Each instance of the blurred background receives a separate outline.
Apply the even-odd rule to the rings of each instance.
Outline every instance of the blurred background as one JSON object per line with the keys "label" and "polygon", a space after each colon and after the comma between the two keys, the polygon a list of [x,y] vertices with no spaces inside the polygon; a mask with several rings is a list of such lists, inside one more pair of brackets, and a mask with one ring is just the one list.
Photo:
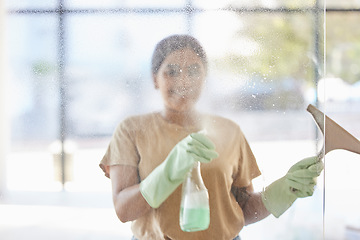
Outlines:
{"label": "blurred background", "polygon": [[[306,110],[307,104],[313,104],[356,137],[360,137],[360,12],[360,0],[327,1],[309,0],[258,0],[238,1],[192,0],[154,1],[126,0],[0,0],[0,216],[0,240],[39,239],[131,239],[130,224],[118,221],[113,209],[110,180],[105,178],[98,165],[106,149],[116,125],[126,116],[159,110],[162,106],[160,96],[153,86],[150,71],[150,58],[156,43],[170,34],[187,33],[199,39],[208,53],[210,64],[206,88],[198,107],[204,111],[230,118],[239,124],[250,143],[263,175],[253,182],[258,192],[274,180],[284,175],[290,166],[301,159],[315,154],[322,146],[323,138],[310,114]],[[343,150],[335,150],[325,157],[325,174],[321,175],[314,197],[296,201],[293,207],[278,219],[271,216],[261,222],[245,227],[240,234],[243,239],[348,239],[360,239],[360,191],[359,182],[360,156]]]}

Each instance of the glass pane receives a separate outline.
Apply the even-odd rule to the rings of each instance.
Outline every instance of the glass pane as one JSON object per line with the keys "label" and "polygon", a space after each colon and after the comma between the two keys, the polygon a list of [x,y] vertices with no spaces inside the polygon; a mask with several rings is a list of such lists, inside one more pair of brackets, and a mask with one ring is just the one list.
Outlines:
{"label": "glass pane", "polygon": [[[50,164],[51,159],[51,155],[48,151],[49,145],[57,138],[59,130],[58,126],[59,124],[57,68],[57,21],[56,17],[47,15],[10,15],[7,19],[7,46],[8,52],[10,84],[11,120],[11,146],[17,153],[11,156],[9,160],[9,169],[13,168],[18,170],[10,175],[9,185],[12,187],[28,187],[45,186],[37,183],[48,182],[48,173],[41,170],[42,166]],[[28,171],[27,165],[35,166],[34,171]],[[25,182],[21,181],[25,177],[29,179]],[[19,171],[19,165],[23,166]],[[28,153],[29,157],[24,157]]]}
{"label": "glass pane", "polygon": [[[360,139],[360,130],[359,128],[360,116],[360,45],[358,40],[360,37],[360,32],[356,25],[360,20],[360,14],[355,12],[344,14],[339,13],[328,13],[326,22],[327,26],[327,46],[326,50],[327,62],[327,75],[319,84],[323,85],[326,90],[325,95],[319,95],[320,103],[325,106],[327,115],[355,137]],[[339,150],[328,153],[326,160],[326,177],[325,182],[326,196],[325,209],[325,238],[350,239],[355,239],[359,238],[360,220],[360,214],[358,204],[360,198],[359,175],[354,171],[360,167],[360,155],[344,150]],[[341,190],[344,194],[341,197],[341,205],[339,193]]]}
{"label": "glass pane", "polygon": [[[11,148],[6,160],[7,188],[24,192],[13,199],[0,196],[0,209],[10,209],[4,203],[28,203],[28,196],[32,197],[32,204],[72,205],[75,210],[85,202],[91,206],[110,213],[96,223],[112,222],[114,227],[102,226],[110,235],[130,239],[132,235],[129,225],[120,223],[114,214],[111,199],[111,184],[98,167],[116,125],[126,117],[161,109],[162,103],[159,92],[155,90],[150,70],[150,58],[156,42],[171,34],[189,32],[200,40],[209,56],[210,66],[205,91],[199,103],[200,110],[226,117],[239,124],[250,144],[262,172],[263,176],[254,180],[254,188],[258,191],[285,174],[292,164],[305,157],[315,155],[322,146],[322,135],[306,108],[309,103],[316,105],[358,139],[360,135],[358,126],[360,121],[360,31],[357,25],[360,20],[360,12],[327,12],[326,69],[323,65],[322,11],[318,20],[310,10],[282,13],[277,8],[312,8],[315,0],[297,1],[185,1],[122,1],[110,0],[100,1],[66,0],[64,6],[70,10],[93,9],[108,9],[112,14],[76,11],[63,13],[65,38],[65,46],[59,46],[59,13],[10,14],[7,19],[6,45],[9,55],[9,73],[11,113]],[[326,155],[326,177],[320,176],[314,197],[298,200],[279,220],[271,216],[260,222],[246,227],[239,233],[245,239],[358,239],[360,226],[358,205],[360,194],[358,172],[360,160],[358,155],[340,149]],[[54,9],[60,1],[22,0],[14,1],[6,0],[6,9]],[[59,104],[58,53],[64,47],[66,106],[65,116],[59,114]],[[65,166],[61,166],[60,120],[63,116],[67,122],[64,146]],[[359,1],[327,1],[328,8],[359,8]],[[229,7],[241,8],[271,8],[280,12],[260,11],[238,13],[216,9]],[[55,192],[48,200],[38,192],[60,190],[62,173],[68,176],[64,191]],[[181,10],[187,3],[197,7],[201,11],[172,13]],[[33,217],[19,225],[17,217],[10,229],[23,228],[24,224],[34,224]],[[40,213],[37,223],[47,222],[50,217],[43,218]],[[65,225],[71,233],[82,231]],[[56,221],[56,226],[67,222],[66,218]],[[79,221],[83,222],[85,212],[79,212]],[[12,205],[11,209],[20,211],[17,205]],[[78,202],[73,203],[75,193]],[[38,215],[34,210],[30,216]]]}
{"label": "glass pane", "polygon": [[[201,40],[209,55],[211,68],[208,77],[206,99],[203,103],[210,111],[230,118],[239,124],[250,143],[261,169],[263,177],[255,181],[255,188],[260,191],[288,170],[292,164],[307,156],[315,155],[316,151],[316,143],[322,135],[317,135],[315,122],[306,110],[307,104],[316,104],[314,72],[316,67],[314,52],[315,42],[313,34],[314,30],[314,17],[310,14],[240,14],[217,11],[213,11],[197,15],[194,19],[193,33]],[[322,191],[320,185],[313,197],[304,201],[302,199],[279,219],[270,217],[258,223],[246,227],[240,234],[244,239],[321,239],[322,233]],[[306,214],[312,215],[311,220],[304,221]],[[289,229],[284,231],[284,223]],[[324,46],[321,42],[319,47]]]}
{"label": "glass pane", "polygon": [[178,0],[172,1],[162,0],[150,1],[134,0],[128,1],[124,0],[120,1],[116,0],[106,0],[102,1],[92,0],[65,0],[65,6],[68,8],[168,8],[181,7],[185,6],[186,1],[184,0]]}
{"label": "glass pane", "polygon": [[55,8],[58,4],[58,0],[45,0],[47,1],[39,0],[5,0],[5,6],[9,9],[13,10],[20,9],[24,9],[28,8],[33,9],[42,8],[40,9],[47,8]]}

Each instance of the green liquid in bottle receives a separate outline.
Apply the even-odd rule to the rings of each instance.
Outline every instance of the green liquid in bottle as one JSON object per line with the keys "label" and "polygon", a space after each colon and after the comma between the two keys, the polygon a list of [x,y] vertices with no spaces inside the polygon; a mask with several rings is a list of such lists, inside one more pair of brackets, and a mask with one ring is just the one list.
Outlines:
{"label": "green liquid in bottle", "polygon": [[181,207],[180,212],[180,225],[182,230],[186,232],[200,231],[208,228],[210,223],[210,213],[209,208],[185,208]]}

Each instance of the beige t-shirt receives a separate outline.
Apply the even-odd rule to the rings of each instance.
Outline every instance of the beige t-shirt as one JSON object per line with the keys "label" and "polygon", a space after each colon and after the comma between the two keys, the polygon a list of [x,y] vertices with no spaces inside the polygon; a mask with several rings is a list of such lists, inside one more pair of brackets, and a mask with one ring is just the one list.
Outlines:
{"label": "beige t-shirt", "polygon": [[[210,227],[206,230],[192,233],[184,232],[180,229],[179,218],[181,195],[181,185],[163,203],[159,208],[153,209],[145,215],[132,222],[132,230],[135,237],[141,240],[175,239],[180,240],[199,240],[206,239],[229,240],[234,238],[240,231],[244,225],[244,218],[242,210],[231,192],[231,186],[246,187],[250,185],[252,179],[260,175],[255,158],[239,126],[230,120],[216,116],[204,115],[202,128],[206,129],[207,135],[215,144],[219,157],[211,162],[201,165],[201,174],[209,193],[210,211]],[[108,177],[108,168],[112,165],[125,165],[137,167],[139,174],[140,180],[145,178],[163,161],[174,146],[181,140],[191,133],[202,129],[184,128],[178,125],[170,123],[164,120],[158,112],[145,115],[130,117],[119,124],[110,143],[107,151],[101,162],[100,166]]]}

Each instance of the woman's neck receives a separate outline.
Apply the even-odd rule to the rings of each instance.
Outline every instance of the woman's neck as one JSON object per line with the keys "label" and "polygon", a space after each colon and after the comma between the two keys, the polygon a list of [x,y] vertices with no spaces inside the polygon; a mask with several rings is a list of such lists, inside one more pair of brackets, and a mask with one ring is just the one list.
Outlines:
{"label": "woman's neck", "polygon": [[165,108],[161,113],[162,117],[167,121],[184,127],[199,127],[200,125],[200,115],[196,110],[186,111],[175,111],[171,109]]}

